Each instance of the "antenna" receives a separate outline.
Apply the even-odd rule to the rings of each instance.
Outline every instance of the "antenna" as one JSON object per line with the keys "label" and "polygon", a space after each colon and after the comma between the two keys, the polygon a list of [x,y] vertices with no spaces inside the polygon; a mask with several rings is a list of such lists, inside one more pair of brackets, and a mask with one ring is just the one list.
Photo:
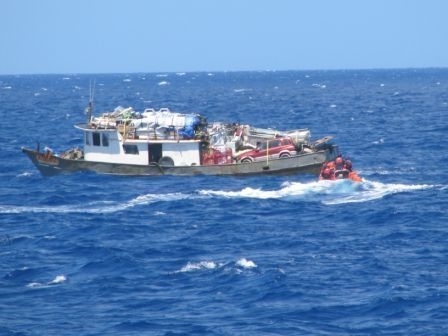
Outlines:
{"label": "antenna", "polygon": [[92,84],[92,80],[90,80],[89,87],[89,100],[88,105],[85,110],[85,113],[87,117],[87,119],[86,123],[89,124],[91,121],[93,110],[94,105],[93,103],[94,99],[95,87],[95,79],[93,82],[93,86]]}

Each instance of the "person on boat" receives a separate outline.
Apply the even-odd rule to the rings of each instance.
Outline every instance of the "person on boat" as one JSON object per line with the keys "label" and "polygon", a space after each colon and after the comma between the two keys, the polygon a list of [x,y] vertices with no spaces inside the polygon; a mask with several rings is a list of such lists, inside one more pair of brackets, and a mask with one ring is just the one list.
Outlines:
{"label": "person on boat", "polygon": [[350,179],[357,182],[362,182],[362,178],[353,170],[352,163],[350,160],[346,160],[345,165],[345,169],[349,172],[348,177]]}
{"label": "person on boat", "polygon": [[327,180],[332,180],[334,179],[334,175],[332,173],[331,169],[327,168],[326,168],[321,172],[320,179]]}
{"label": "person on boat", "polygon": [[347,178],[357,182],[361,182],[362,180],[362,179],[353,169],[352,163],[351,160],[347,159],[346,158],[344,165],[344,169],[348,171],[348,175]]}
{"label": "person on boat", "polygon": [[343,156],[338,156],[335,160],[334,162],[335,166],[335,170],[340,170],[344,169],[344,162],[345,160],[341,157]]}
{"label": "person on boat", "polygon": [[335,160],[335,170],[334,174],[336,179],[343,179],[348,177],[349,173],[345,166],[345,160],[341,157],[343,156],[338,156]]}
{"label": "person on boat", "polygon": [[49,157],[53,155],[53,151],[50,147],[46,146],[44,148],[44,152],[46,157]]}
{"label": "person on boat", "polygon": [[319,179],[324,180],[333,180],[335,179],[334,172],[334,162],[332,161],[328,161],[330,162],[325,162],[322,167]]}
{"label": "person on boat", "polygon": [[347,159],[346,161],[345,159],[345,163],[344,165],[345,169],[346,169],[350,172],[352,172],[352,164],[351,160]]}

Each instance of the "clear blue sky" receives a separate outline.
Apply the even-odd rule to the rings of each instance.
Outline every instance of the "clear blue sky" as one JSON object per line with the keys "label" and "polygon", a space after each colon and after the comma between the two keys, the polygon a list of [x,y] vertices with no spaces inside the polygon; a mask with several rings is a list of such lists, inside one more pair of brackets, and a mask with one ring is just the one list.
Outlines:
{"label": "clear blue sky", "polygon": [[143,0],[0,0],[0,74],[167,72],[257,70],[398,68],[421,67],[448,67],[448,0]]}

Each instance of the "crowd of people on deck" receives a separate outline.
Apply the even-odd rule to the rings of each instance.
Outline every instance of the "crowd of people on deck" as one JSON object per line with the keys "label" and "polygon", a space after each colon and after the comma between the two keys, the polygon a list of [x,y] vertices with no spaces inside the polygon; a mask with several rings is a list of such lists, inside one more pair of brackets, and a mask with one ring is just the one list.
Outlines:
{"label": "crowd of people on deck", "polygon": [[349,159],[345,159],[341,156],[339,156],[333,161],[329,161],[324,163],[321,170],[319,177],[320,180],[327,180],[346,179],[350,179],[354,181],[362,181],[362,180],[353,169],[352,163]]}

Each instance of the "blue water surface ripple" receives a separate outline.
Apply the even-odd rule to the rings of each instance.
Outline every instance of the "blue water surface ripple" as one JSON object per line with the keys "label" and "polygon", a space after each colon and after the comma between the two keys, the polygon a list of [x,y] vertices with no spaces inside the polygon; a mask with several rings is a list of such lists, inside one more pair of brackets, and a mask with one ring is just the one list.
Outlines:
{"label": "blue water surface ripple", "polygon": [[[0,335],[447,335],[448,326],[448,139],[448,69],[411,69],[403,70],[253,72],[80,75],[0,76],[1,128],[0,199]],[[82,134],[72,125],[84,121],[83,111],[89,97],[89,82],[95,81],[95,109],[97,113],[128,105],[138,110],[167,107],[174,111],[202,113],[211,121],[232,121],[282,129],[310,128],[314,139],[333,134],[344,155],[351,158],[357,171],[365,179],[364,183],[319,181],[312,175],[242,177],[121,177],[81,173],[44,179],[20,150],[21,146],[49,145],[58,153],[82,143]]]}

